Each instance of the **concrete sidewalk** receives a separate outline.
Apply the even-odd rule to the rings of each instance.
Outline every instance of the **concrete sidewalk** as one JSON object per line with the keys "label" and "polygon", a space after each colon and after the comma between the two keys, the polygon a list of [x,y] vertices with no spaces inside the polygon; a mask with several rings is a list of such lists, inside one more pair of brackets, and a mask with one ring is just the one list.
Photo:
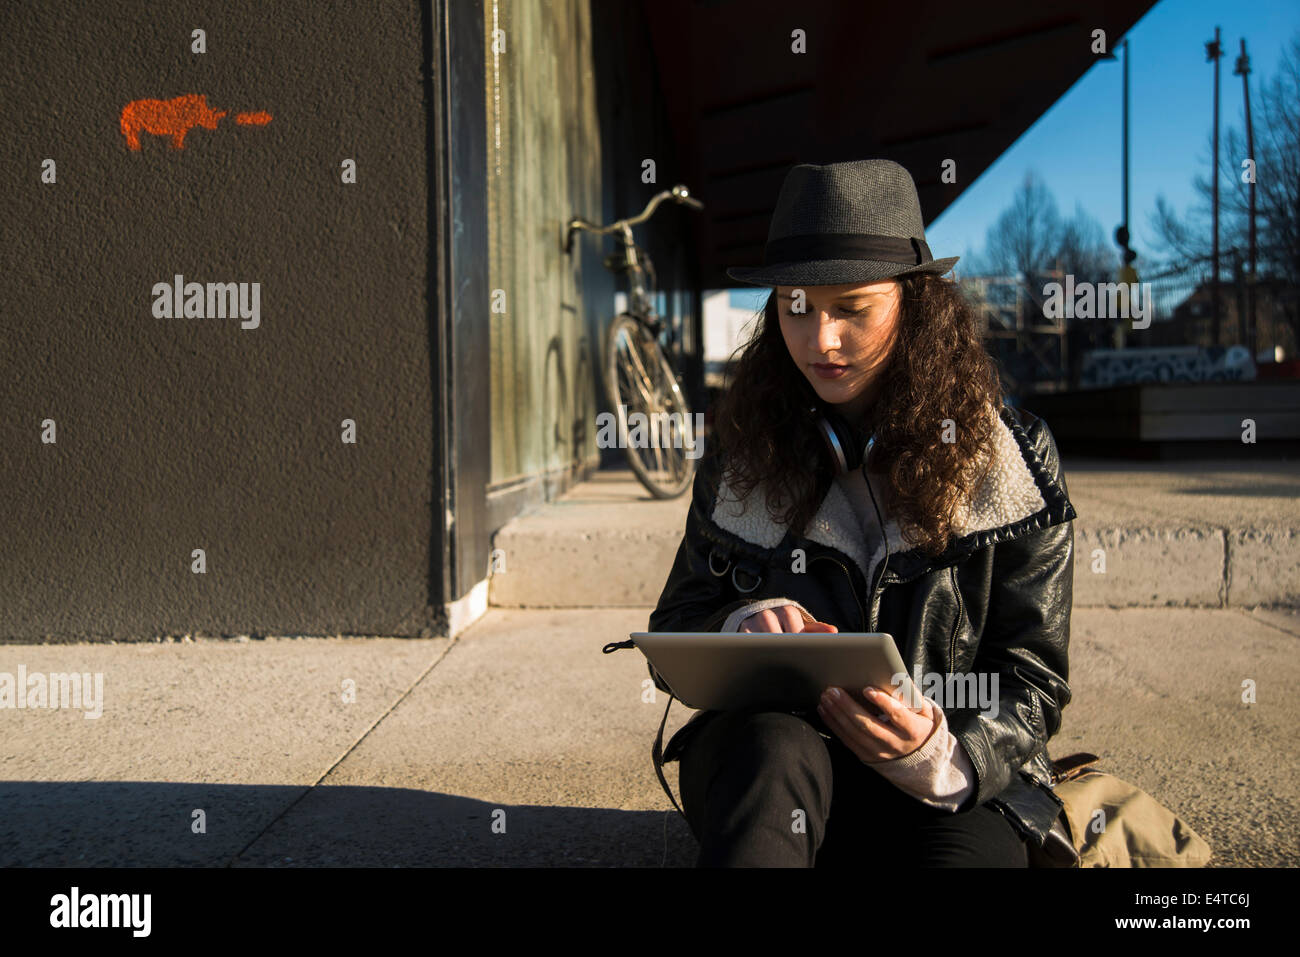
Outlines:
{"label": "concrete sidewalk", "polygon": [[[692,866],[696,842],[660,790],[649,757],[665,701],[641,701],[644,659],[632,649],[604,656],[601,645],[645,627],[650,606],[612,609],[492,611],[455,640],[293,639],[92,645],[0,645],[0,673],[100,672],[105,683],[102,717],[51,710],[0,710],[5,743],[0,764],[0,865],[397,866]],[[1289,735],[1300,717],[1300,617],[1280,611],[1083,608],[1073,614],[1070,703],[1052,753],[1088,750],[1105,758],[1103,768],[1141,786],[1179,814],[1214,848],[1214,866],[1300,865],[1300,759]],[[1258,704],[1241,704],[1242,681],[1258,684]],[[669,734],[690,714],[674,704]],[[355,702],[343,698],[351,681]],[[676,764],[667,777],[676,790]]]}
{"label": "concrete sidewalk", "polygon": [[[1252,607],[1258,605],[1300,605],[1300,461],[1130,463],[1065,457],[1063,470],[1077,517],[1074,607]],[[690,496],[668,501],[653,500],[629,471],[601,471],[556,501],[506,524],[493,539],[497,558],[490,584],[490,604],[501,607],[599,607],[655,605],[681,539]],[[646,576],[649,567],[663,572]]]}

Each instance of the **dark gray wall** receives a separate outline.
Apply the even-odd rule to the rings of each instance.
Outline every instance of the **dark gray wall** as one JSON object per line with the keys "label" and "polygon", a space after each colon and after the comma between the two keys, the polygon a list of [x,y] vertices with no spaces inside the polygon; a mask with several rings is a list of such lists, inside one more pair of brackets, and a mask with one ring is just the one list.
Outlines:
{"label": "dark gray wall", "polygon": [[[438,577],[433,522],[435,440],[429,331],[426,138],[420,8],[416,3],[329,4],[281,0],[274,3],[5,4],[0,8],[1,102],[7,133],[0,141],[0,250],[0,639],[145,639],[164,634],[417,634],[431,622],[430,582]],[[152,286],[178,273],[188,280],[261,282],[261,328],[243,330],[236,319],[154,318]],[[119,113],[130,100],[204,93],[213,107],[232,111],[214,131],[195,129],[180,152],[146,133],[141,153],[130,152],[119,129]],[[234,111],[271,112],[269,126],[236,126]],[[357,160],[358,185],[340,184],[340,162]],[[357,445],[339,441],[344,418],[357,420]],[[207,53],[190,52],[192,29],[207,30]],[[194,548],[207,550],[207,574],[190,572]],[[39,180],[46,157],[57,162],[57,185]],[[57,424],[57,445],[39,441],[45,418]]]}

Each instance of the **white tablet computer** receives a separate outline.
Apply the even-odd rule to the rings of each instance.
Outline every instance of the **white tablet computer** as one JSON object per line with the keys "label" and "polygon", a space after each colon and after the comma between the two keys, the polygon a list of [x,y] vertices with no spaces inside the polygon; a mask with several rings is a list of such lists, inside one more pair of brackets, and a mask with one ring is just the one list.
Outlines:
{"label": "white tablet computer", "polygon": [[902,686],[904,703],[920,704],[919,692],[909,678],[892,636],[886,633],[797,633],[641,632],[628,635],[677,698],[691,709],[726,710],[757,707],[791,711],[814,711],[823,691],[832,685],[847,689],[861,701],[861,689],[869,684],[888,689]]}

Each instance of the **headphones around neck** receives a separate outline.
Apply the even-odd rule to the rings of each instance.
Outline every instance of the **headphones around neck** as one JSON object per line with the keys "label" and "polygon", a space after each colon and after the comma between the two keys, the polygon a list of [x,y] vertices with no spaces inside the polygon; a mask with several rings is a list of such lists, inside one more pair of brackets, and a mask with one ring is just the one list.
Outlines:
{"label": "headphones around neck", "polygon": [[842,415],[828,408],[813,406],[810,411],[820,416],[817,421],[819,433],[822,437],[833,475],[839,476],[861,469],[875,447],[875,435],[869,436],[864,446],[857,432]]}
{"label": "headphones around neck", "polygon": [[[866,480],[866,464],[876,446],[876,436],[874,432],[863,444],[859,438],[858,433],[845,418],[831,409],[814,405],[809,411],[818,416],[818,430],[822,437],[833,472],[836,477],[861,469]],[[884,544],[884,558],[877,577],[879,581],[888,565],[890,549],[883,516],[870,481],[866,482]]]}

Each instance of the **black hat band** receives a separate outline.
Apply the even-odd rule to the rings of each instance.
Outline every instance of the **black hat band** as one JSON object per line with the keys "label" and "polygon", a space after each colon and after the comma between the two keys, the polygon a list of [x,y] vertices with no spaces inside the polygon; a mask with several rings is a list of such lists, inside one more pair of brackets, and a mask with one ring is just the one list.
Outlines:
{"label": "black hat band", "polygon": [[764,266],[792,262],[823,260],[863,260],[892,262],[911,265],[920,265],[934,261],[929,248],[924,239],[865,234],[811,234],[786,237],[768,242],[764,251]]}

